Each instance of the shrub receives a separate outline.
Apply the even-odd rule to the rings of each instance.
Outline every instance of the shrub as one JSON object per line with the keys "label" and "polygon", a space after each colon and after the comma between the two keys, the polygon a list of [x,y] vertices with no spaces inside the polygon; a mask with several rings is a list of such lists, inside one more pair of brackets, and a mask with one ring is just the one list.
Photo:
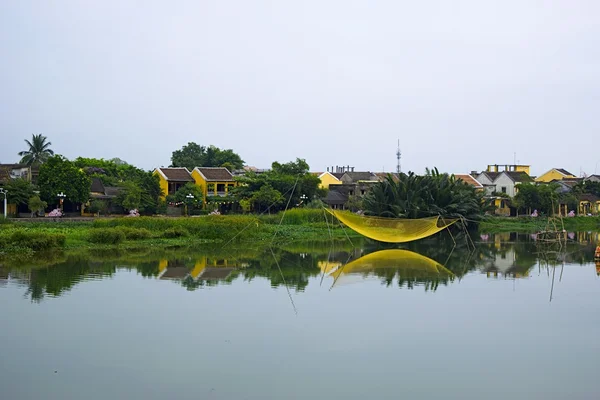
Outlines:
{"label": "shrub", "polygon": [[143,228],[136,228],[121,226],[116,228],[124,233],[126,240],[136,240],[147,239],[152,237],[152,232],[147,229]]}
{"label": "shrub", "polygon": [[165,230],[163,233],[163,237],[168,238],[174,238],[185,237],[189,236],[189,231],[186,229],[182,227],[178,226],[174,226]]}
{"label": "shrub", "polygon": [[120,243],[125,240],[126,236],[122,229],[108,228],[100,228],[98,229],[93,229],[89,232],[88,239],[89,241],[94,243],[109,244],[116,244]]}
{"label": "shrub", "polygon": [[37,251],[63,247],[66,240],[66,235],[58,233],[36,232],[30,232],[23,230],[18,230],[4,237],[4,241],[7,245],[18,246],[24,248],[28,248]]}

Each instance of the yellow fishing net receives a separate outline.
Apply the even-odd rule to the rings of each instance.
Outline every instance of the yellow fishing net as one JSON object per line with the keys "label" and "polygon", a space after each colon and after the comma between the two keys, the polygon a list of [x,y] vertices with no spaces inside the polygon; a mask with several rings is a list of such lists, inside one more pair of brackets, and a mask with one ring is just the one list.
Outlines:
{"label": "yellow fishing net", "polygon": [[325,209],[340,221],[351,229],[366,237],[382,242],[395,243],[399,243],[412,241],[424,238],[435,234],[453,224],[457,220],[442,220],[439,216],[419,219],[404,219],[363,216],[346,211]]}
{"label": "yellow fishing net", "polygon": [[336,285],[346,282],[351,282],[350,277],[351,275],[362,277],[372,274],[383,274],[385,270],[397,276],[408,278],[416,278],[425,280],[430,279],[450,278],[454,276],[452,272],[436,261],[420,254],[411,251],[399,249],[389,249],[375,252],[359,258],[335,270],[331,275],[334,279]]}

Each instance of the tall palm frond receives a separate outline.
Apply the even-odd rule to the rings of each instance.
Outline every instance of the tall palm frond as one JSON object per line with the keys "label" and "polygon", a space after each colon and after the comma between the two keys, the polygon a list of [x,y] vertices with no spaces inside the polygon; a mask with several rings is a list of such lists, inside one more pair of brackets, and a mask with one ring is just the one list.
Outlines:
{"label": "tall palm frond", "polygon": [[21,163],[29,165],[38,164],[44,163],[49,157],[54,155],[54,151],[50,149],[51,142],[46,142],[47,138],[41,134],[33,134],[31,141],[25,139],[26,144],[28,145],[29,149],[24,151],[19,152],[18,155],[22,157]]}

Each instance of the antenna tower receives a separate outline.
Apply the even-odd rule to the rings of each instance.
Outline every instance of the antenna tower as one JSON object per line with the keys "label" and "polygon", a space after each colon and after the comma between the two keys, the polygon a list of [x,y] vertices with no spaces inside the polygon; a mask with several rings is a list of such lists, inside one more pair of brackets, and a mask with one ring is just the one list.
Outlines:
{"label": "antenna tower", "polygon": [[400,141],[398,138],[398,146],[396,154],[397,162],[397,171],[395,172],[400,173],[401,171],[401,156],[400,145]]}

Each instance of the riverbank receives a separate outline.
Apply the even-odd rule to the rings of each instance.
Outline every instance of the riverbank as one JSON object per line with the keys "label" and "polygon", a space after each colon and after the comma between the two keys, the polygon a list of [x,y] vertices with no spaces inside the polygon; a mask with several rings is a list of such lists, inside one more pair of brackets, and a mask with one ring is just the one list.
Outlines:
{"label": "riverbank", "polygon": [[[114,249],[131,251],[148,248],[162,249],[188,247],[193,248],[210,246],[236,248],[264,248],[268,246],[283,247],[295,242],[336,240],[340,242],[349,240],[357,241],[365,238],[349,229],[343,227],[322,210],[304,209],[294,209],[282,214],[256,216],[252,215],[207,216],[186,218],[154,217],[78,219],[52,221],[46,220],[9,220],[0,222],[0,257],[12,257],[27,258],[44,251],[86,249],[102,251]],[[478,230],[482,233],[517,232],[537,232],[546,230],[552,226],[547,218],[521,217],[517,218],[497,217],[487,217],[479,223]],[[577,231],[600,231],[600,217],[573,217],[554,221],[558,230]]]}
{"label": "riverbank", "polygon": [[487,217],[478,223],[478,228],[481,233],[515,232],[524,233],[531,233],[555,229],[564,230],[572,232],[581,231],[600,231],[600,217],[596,216],[583,216],[559,218],[535,217]]}
{"label": "riverbank", "polygon": [[233,247],[263,247],[271,244],[280,247],[295,241],[336,240],[340,241],[361,236],[346,228],[342,228],[339,224],[321,210],[295,209],[282,214],[255,216],[256,215],[207,216],[192,218],[146,217],[125,218],[101,218],[94,220],[70,221],[50,221],[46,220],[14,221],[8,220],[0,224],[0,257],[9,255],[30,256],[37,252],[60,249],[134,249],[152,247],[159,248],[200,246],[209,244]]}

